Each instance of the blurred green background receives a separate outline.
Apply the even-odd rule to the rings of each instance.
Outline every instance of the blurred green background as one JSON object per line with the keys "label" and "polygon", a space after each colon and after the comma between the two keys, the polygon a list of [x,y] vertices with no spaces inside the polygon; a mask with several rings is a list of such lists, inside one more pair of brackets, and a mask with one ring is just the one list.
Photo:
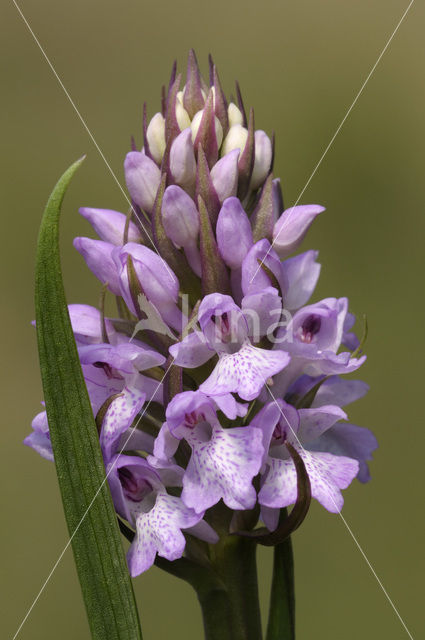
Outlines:
{"label": "blurred green background", "polygon": [[[414,637],[421,636],[424,564],[423,471],[424,423],[423,417],[424,275],[425,48],[423,34],[425,7],[416,1],[302,198],[302,203],[322,203],[328,209],[311,231],[304,246],[320,249],[322,276],[315,298],[348,295],[352,312],[369,316],[368,360],[360,375],[372,386],[369,396],[350,408],[351,421],[374,429],[381,445],[372,464],[372,482],[366,487],[356,482],[346,493],[344,516]],[[257,127],[277,134],[276,175],[281,175],[287,206],[295,201],[409,2],[405,0],[313,0],[256,2],[188,0],[155,2],[82,0],[71,2],[21,0],[20,6],[117,176],[123,181],[122,164],[132,132],[140,142],[141,102],[148,101],[150,116],[158,110],[160,85],[167,80],[174,56],[183,68],[188,49],[194,46],[205,71],[208,51],[214,55],[226,91],[232,91],[235,77],[241,82],[246,104],[255,106]],[[66,196],[62,230],[63,266],[69,302],[97,303],[99,287],[72,246],[72,237],[89,233],[88,225],[76,212],[80,205],[126,209],[123,197],[11,1],[2,2],[1,86],[2,144],[2,348],[2,571],[1,622],[3,638],[11,638],[68,540],[53,466],[21,445],[42,398],[33,328],[33,272],[38,225],[47,196],[63,169],[87,151],[88,157]],[[314,505],[306,522],[294,538],[296,569],[298,639],[400,639],[408,637],[341,519]],[[201,620],[194,594],[187,586],[155,569],[134,581],[146,640],[202,638]],[[22,640],[88,638],[89,634],[72,558],[68,549],[19,635]],[[264,607],[270,575],[270,552],[258,554]]]}

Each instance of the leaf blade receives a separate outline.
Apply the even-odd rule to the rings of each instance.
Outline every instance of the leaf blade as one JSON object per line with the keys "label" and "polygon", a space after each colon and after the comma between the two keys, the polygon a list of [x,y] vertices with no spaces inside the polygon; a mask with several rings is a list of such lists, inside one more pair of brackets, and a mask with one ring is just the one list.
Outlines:
{"label": "leaf blade", "polygon": [[47,203],[40,229],[37,252],[36,275],[36,323],[41,373],[50,433],[64,509],[93,640],[141,640],[142,636],[132,587],[122,547],[114,509],[108,487],[94,419],[81,368],[70,322],[62,279],[58,243],[60,210],[67,187],[83,160],[76,162],[65,172],[56,185]]}

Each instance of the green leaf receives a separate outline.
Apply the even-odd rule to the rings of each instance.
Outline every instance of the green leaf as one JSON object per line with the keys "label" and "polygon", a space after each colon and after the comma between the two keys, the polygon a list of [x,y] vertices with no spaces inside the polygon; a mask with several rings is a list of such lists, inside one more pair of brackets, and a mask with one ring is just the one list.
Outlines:
{"label": "green leaf", "polygon": [[77,569],[92,635],[95,640],[140,640],[142,636],[131,582],[126,564],[115,513],[107,482],[94,419],[80,364],[68,313],[61,273],[58,239],[59,235],[59,214],[64,195],[70,181],[83,159],[72,165],[59,180],[46,206],[39,234],[36,270],[36,289],[35,296],[37,333],[41,373],[51,439],[65,515],[71,539]]}

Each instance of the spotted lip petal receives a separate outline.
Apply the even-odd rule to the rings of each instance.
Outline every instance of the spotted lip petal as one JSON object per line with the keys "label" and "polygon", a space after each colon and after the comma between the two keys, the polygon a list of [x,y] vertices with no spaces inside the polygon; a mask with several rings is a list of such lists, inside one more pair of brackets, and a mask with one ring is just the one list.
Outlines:
{"label": "spotted lip petal", "polygon": [[143,505],[131,505],[131,512],[136,525],[136,536],[128,552],[127,557],[131,575],[136,576],[150,568],[154,562],[156,554],[172,561],[182,557],[186,542],[182,530],[192,528],[202,520],[203,513],[198,513],[184,505],[181,499],[168,494],[163,490],[157,492],[154,506],[148,511],[143,511]]}
{"label": "spotted lip petal", "polygon": [[218,420],[213,401],[201,392],[183,392],[175,396],[166,409],[167,422],[161,430],[162,434],[156,441],[154,454],[166,457],[173,454],[176,448],[176,438],[185,439],[191,448],[192,453],[183,478],[183,486],[182,499],[186,505],[198,511],[204,511],[222,499],[230,509],[248,509],[253,507],[256,501],[256,493],[252,483],[262,464],[263,450],[261,430],[251,426],[223,429]]}
{"label": "spotted lip petal", "polygon": [[[310,479],[312,496],[318,500],[329,512],[338,513],[342,508],[344,501],[340,490],[347,488],[358,472],[359,464],[357,460],[343,456],[335,456],[329,453],[313,452],[297,448],[299,454],[302,458]],[[258,496],[259,503],[267,507],[282,508],[295,503],[297,495],[297,478],[294,463],[289,459],[268,458],[269,470]]]}
{"label": "spotted lip petal", "polygon": [[205,442],[196,429],[185,436],[192,449],[192,455],[183,478],[183,486],[182,499],[184,503],[197,511],[203,511],[214,505],[221,499],[230,509],[251,509],[256,503],[256,492],[252,484],[252,480],[257,474],[260,469],[263,451],[262,446],[262,435],[260,431],[252,427],[238,427],[227,429],[223,429],[217,424],[211,426],[211,439]]}
{"label": "spotted lip petal", "polygon": [[227,393],[237,393],[244,400],[250,401],[257,397],[268,379],[286,367],[290,360],[290,356],[285,351],[270,351],[256,347],[247,341],[238,352],[231,354],[222,354],[216,366],[210,376],[198,387],[202,392],[213,397]]}

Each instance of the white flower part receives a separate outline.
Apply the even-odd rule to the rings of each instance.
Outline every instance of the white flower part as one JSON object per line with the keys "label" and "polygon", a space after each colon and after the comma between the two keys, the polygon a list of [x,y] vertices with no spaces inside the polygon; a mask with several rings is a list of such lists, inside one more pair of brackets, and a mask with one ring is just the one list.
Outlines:
{"label": "white flower part", "polygon": [[197,514],[191,509],[185,506],[181,499],[170,495],[164,489],[157,492],[152,492],[141,503],[127,501],[136,526],[136,536],[130,548],[127,556],[130,572],[133,577],[145,571],[151,567],[157,554],[171,561],[181,557],[184,551],[186,541],[181,530],[195,526],[201,519],[203,515]]}
{"label": "white flower part", "polygon": [[240,124],[236,124],[231,126],[223,142],[221,153],[222,157],[235,149],[239,149],[242,154],[245,147],[248,137],[248,130]]}
{"label": "white flower part", "polygon": [[176,116],[177,122],[181,131],[191,126],[190,118],[187,112],[180,101],[176,99]]}
{"label": "white flower part", "polygon": [[200,385],[199,390],[210,397],[236,392],[243,399],[249,401],[257,397],[269,377],[273,376],[284,368],[290,362],[290,357],[286,352],[278,350],[267,350],[255,347],[247,339],[238,352],[232,354],[224,353],[220,354],[218,363],[209,377]]}
{"label": "white flower part", "polygon": [[146,132],[149,149],[155,161],[159,164],[162,160],[166,145],[165,136],[165,120],[161,113],[156,113],[150,121]]}
{"label": "white flower part", "polygon": [[234,103],[230,103],[228,107],[228,113],[229,127],[233,127],[231,126],[238,124],[242,125],[243,123],[243,116],[241,111],[240,110]]}
{"label": "white flower part", "polygon": [[183,490],[181,498],[185,504],[199,511],[204,511],[222,499],[227,506],[232,509],[251,509],[256,503],[256,492],[252,484],[252,480],[258,473],[261,466],[263,451],[261,431],[254,427],[239,427],[224,429],[218,424],[212,425],[202,423],[192,431],[186,433],[185,438],[192,449],[192,455],[183,478]]}
{"label": "white flower part", "polygon": [[[310,480],[312,496],[318,500],[329,512],[336,513],[341,511],[344,501],[340,490],[347,488],[358,472],[359,464],[357,460],[343,456],[336,456],[330,453],[312,452],[296,447],[303,461]],[[269,470],[258,496],[260,504],[274,508],[282,508],[295,503],[297,498],[297,474],[292,459],[281,459],[268,457]]]}
{"label": "white flower part", "polygon": [[[192,141],[194,142],[196,138],[201,122],[203,114],[203,110],[199,110],[194,116],[190,125],[192,133]],[[215,115],[215,129],[217,144],[218,149],[220,149],[223,139],[223,130],[219,120]]]}
{"label": "white flower part", "polygon": [[261,130],[257,130],[254,135],[255,137],[255,157],[253,170],[251,178],[250,188],[254,190],[258,188],[266,178],[270,170],[272,158],[272,144],[270,139],[265,132]]}

